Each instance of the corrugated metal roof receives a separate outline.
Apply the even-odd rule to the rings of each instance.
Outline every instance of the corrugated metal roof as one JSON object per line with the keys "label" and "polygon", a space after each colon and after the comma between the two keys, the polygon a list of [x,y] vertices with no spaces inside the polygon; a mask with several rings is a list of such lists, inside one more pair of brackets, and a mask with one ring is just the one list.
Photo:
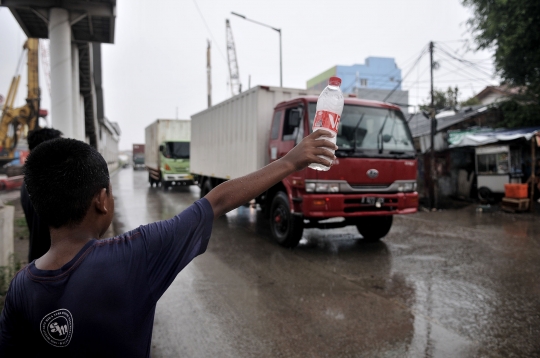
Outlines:
{"label": "corrugated metal roof", "polygon": [[[436,119],[437,123],[436,131],[438,132],[443,130],[468,119],[476,116],[484,112],[489,109],[484,105],[478,105],[466,107],[460,110],[454,115]],[[417,113],[409,120],[409,125],[413,138],[415,138],[430,134],[431,128],[430,121],[421,113]]]}
{"label": "corrugated metal roof", "polygon": [[513,129],[504,129],[506,128],[488,130],[486,129],[481,129],[475,132],[459,131],[453,131],[449,139],[450,145],[452,147],[479,146],[498,142],[511,141],[522,138],[528,140],[529,140],[535,135],[540,132],[540,127],[529,127]]}

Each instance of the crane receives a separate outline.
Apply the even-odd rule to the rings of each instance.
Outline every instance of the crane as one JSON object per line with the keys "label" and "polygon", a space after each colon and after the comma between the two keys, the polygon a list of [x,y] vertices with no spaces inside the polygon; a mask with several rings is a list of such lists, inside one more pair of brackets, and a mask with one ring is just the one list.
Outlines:
{"label": "crane", "polygon": [[234,40],[229,20],[226,18],[226,31],[227,49],[227,53],[229,68],[230,80],[231,92],[232,96],[240,93],[242,89],[241,88],[240,78]]}
{"label": "crane", "polygon": [[17,108],[13,107],[20,79],[19,70],[13,78],[9,89],[5,104],[3,108],[0,120],[0,165],[7,163],[14,159],[15,149],[19,138],[22,134],[24,130],[24,126],[28,126],[28,130],[32,130],[38,126],[38,118],[47,116],[46,110],[40,110],[40,95],[38,65],[38,49],[39,39],[29,38],[25,43],[22,49],[27,51],[28,85],[28,94],[26,100],[26,104]]}

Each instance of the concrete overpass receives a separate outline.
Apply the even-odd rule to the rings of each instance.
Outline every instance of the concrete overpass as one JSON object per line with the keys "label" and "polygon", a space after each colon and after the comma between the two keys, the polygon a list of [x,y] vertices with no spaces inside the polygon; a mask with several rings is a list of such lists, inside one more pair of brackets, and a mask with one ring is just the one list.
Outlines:
{"label": "concrete overpass", "polygon": [[114,43],[114,37],[116,10],[116,0],[0,0],[0,6],[8,7],[28,38],[50,38],[51,98],[52,126],[62,131],[65,136],[85,141],[99,149],[102,154],[109,153],[107,161],[118,160],[111,157],[112,152],[108,146],[115,141],[117,145],[120,132],[118,126],[108,121],[104,114],[101,74],[101,43]]}

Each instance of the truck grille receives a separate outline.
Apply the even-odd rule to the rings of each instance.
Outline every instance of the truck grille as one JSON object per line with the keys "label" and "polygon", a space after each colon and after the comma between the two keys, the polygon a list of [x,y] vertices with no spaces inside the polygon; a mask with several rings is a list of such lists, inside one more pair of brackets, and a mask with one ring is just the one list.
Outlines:
{"label": "truck grille", "polygon": [[381,207],[376,207],[375,204],[364,203],[361,198],[354,199],[344,199],[344,213],[365,212],[389,212],[398,210],[398,198],[384,198],[384,202],[383,202]]}
{"label": "truck grille", "polygon": [[384,189],[388,188],[391,184],[385,184],[367,185],[357,185],[349,184],[352,188],[357,190],[362,189],[366,190],[367,189],[375,189],[373,190],[380,189]]}

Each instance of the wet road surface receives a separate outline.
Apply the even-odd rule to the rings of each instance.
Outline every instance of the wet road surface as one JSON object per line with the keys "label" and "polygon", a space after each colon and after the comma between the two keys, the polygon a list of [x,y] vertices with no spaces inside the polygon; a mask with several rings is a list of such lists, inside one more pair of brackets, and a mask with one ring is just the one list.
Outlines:
{"label": "wet road surface", "polygon": [[[329,230],[307,229],[299,246],[292,250],[281,248],[271,240],[269,228],[259,210],[242,207],[215,221],[211,240],[206,253],[200,256],[183,270],[157,305],[152,345],[152,357],[301,357],[522,357],[540,356],[540,226],[538,216],[497,213],[476,214],[473,207],[457,211],[418,214],[395,218],[392,230],[384,240],[375,244],[364,243],[354,227]],[[198,187],[174,188],[168,192],[147,186],[147,172],[124,169],[112,178],[116,205],[115,231],[122,232],[142,224],[172,217],[199,198]]]}

